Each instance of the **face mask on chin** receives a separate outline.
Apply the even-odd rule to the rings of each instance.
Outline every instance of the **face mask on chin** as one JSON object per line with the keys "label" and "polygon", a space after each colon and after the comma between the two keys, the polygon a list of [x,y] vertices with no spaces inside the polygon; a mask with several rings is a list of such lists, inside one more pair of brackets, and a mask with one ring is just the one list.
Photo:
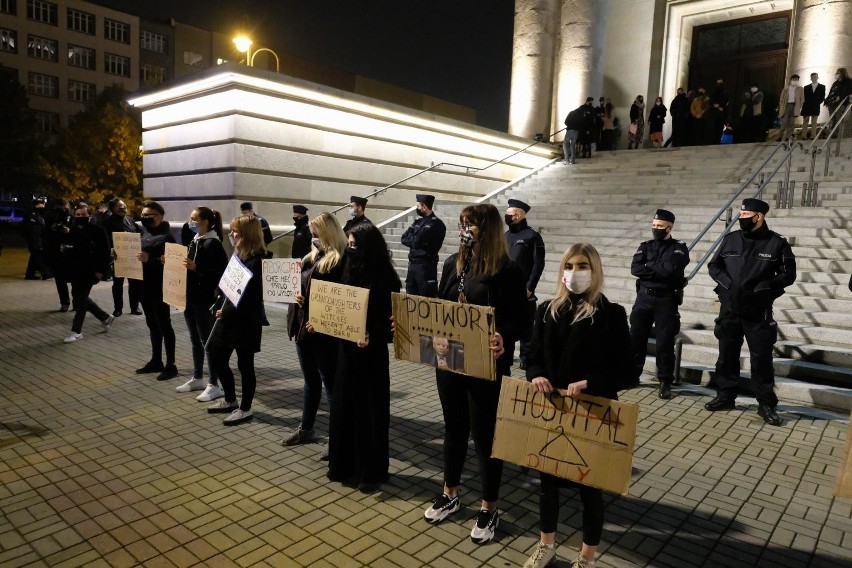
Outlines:
{"label": "face mask on chin", "polygon": [[562,282],[571,293],[576,294],[583,294],[590,288],[592,280],[592,274],[591,270],[579,271],[564,270],[563,275]]}

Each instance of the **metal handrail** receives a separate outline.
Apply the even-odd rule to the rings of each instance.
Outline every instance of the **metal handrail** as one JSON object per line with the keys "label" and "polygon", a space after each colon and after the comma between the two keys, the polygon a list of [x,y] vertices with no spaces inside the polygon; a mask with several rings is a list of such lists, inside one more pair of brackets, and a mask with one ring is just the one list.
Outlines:
{"label": "metal handrail", "polygon": [[[782,140],[770,155],[752,175],[740,188],[719,210],[708,224],[699,233],[688,246],[688,250],[692,251],[710,229],[718,222],[720,218],[740,196],[781,148],[787,148],[784,156],[768,176],[764,176],[758,185],[758,189],[751,195],[752,199],[759,196],[782,167],[791,160],[792,155],[796,149],[802,147],[801,142],[795,142],[788,145]],[[708,250],[690,272],[686,279],[692,280],[714,252],[723,239],[737,223],[737,219],[732,218],[720,235],[713,243]]]}
{"label": "metal handrail", "polygon": [[[378,189],[364,196],[366,199],[380,194],[420,175],[444,166],[464,168],[466,173],[477,172],[481,172],[506,161],[517,155],[526,151],[530,148],[550,139],[568,128],[563,128],[546,136],[536,135],[536,139],[530,144],[510,154],[499,160],[494,161],[483,167],[474,167],[448,162],[442,162],[438,164],[434,164],[417,172],[393,183]],[[349,206],[349,201],[347,203],[330,211],[329,214],[334,214],[344,209]],[[294,228],[273,238],[273,241],[296,232]]]}
{"label": "metal handrail", "polygon": [[[831,125],[836,114],[845,108],[844,115],[848,112],[849,104],[852,100],[852,95],[847,95],[843,100],[830,115],[827,120],[819,129],[810,145],[804,149],[805,153],[810,153],[819,140],[824,130]],[[820,153],[836,130],[837,126],[843,119],[842,117],[832,129],[826,138],[821,147],[816,153]]]}
{"label": "metal handrail", "polygon": [[[841,129],[846,127],[845,121],[849,118],[852,111],[852,95],[847,95],[830,116],[829,121],[820,129],[815,139],[805,151],[811,153],[811,163],[808,182],[802,195],[804,206],[806,197],[808,204],[816,205],[817,197],[817,185],[814,180],[817,156],[822,153],[828,147],[825,157],[823,176],[827,176],[829,171],[829,165],[831,154],[830,144],[836,132],[838,137],[835,149],[835,157],[839,157],[841,134]],[[815,147],[820,135],[824,129],[834,123],[825,140],[819,147]],[[843,112],[838,120],[835,116],[842,110]]]}

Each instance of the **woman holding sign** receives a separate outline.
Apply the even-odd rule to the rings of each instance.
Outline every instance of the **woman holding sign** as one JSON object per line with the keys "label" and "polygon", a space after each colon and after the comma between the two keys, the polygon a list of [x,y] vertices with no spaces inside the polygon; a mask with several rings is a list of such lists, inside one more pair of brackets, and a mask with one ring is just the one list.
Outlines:
{"label": "woman holding sign", "polygon": [[[214,315],[218,320],[210,334],[208,343],[212,365],[220,380],[225,394],[224,398],[208,408],[208,413],[230,413],[224,420],[224,425],[236,425],[250,420],[252,416],[251,406],[256,387],[256,375],[254,365],[255,354],[261,350],[262,327],[266,317],[263,301],[262,280],[262,260],[266,254],[261,223],[256,217],[238,216],[231,221],[229,237],[234,248],[234,261],[240,261],[252,274],[243,290],[237,305],[225,297],[220,295],[221,307]],[[229,363],[233,351],[237,352],[237,360],[242,382],[242,398],[238,406],[235,388],[235,379]]]}
{"label": "woman holding sign", "polygon": [[525,308],[527,301],[526,280],[520,267],[510,260],[503,230],[503,217],[493,204],[479,204],[465,207],[460,214],[459,232],[460,244],[458,253],[451,255],[445,262],[438,292],[439,299],[495,307],[495,332],[490,341],[490,352],[496,359],[497,381],[491,381],[463,375],[445,369],[436,369],[437,386],[445,423],[444,452],[444,487],[442,493],[425,512],[426,521],[437,524],[460,509],[459,490],[469,437],[473,434],[483,492],[481,508],[471,532],[471,540],[477,544],[484,544],[493,538],[498,522],[497,503],[502,474],[503,461],[490,458],[492,447],[502,375],[509,375],[513,352],[504,349],[525,335],[528,324]]}
{"label": "woman holding sign", "polygon": [[388,477],[389,458],[390,386],[388,342],[392,341],[391,324],[392,307],[391,294],[401,290],[401,282],[390,260],[390,253],[380,230],[369,222],[354,227],[349,233],[343,284],[369,289],[365,339],[357,342],[341,341],[337,375],[335,379],[333,411],[331,417],[329,443],[329,479],[352,485],[367,494],[376,492]]}
{"label": "woman holding sign", "polygon": [[[553,299],[543,304],[537,309],[526,374],[536,390],[545,394],[557,389],[566,390],[568,397],[582,393],[617,400],[617,391],[627,388],[631,375],[631,346],[626,313],[622,306],[609,302],[602,292],[604,280],[600,256],[593,246],[582,243],[570,246],[562,256],[562,276]],[[583,505],[583,541],[581,553],[571,566],[578,568],[593,566],[603,527],[604,502],[601,490],[572,482],[540,471],[541,486],[539,503],[541,540],[530,559],[524,564],[524,568],[542,568],[555,560],[555,537],[560,503],[559,488],[564,485],[578,488]]]}

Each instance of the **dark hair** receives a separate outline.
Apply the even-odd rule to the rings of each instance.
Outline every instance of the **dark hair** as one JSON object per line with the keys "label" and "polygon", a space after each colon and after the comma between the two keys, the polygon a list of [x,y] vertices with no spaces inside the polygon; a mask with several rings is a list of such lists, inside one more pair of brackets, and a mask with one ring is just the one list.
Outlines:
{"label": "dark hair", "polygon": [[123,199],[117,197],[112,199],[107,203],[107,207],[111,210],[115,209],[118,205],[119,203],[123,201]]}
{"label": "dark hair", "polygon": [[801,77],[797,74],[793,74],[792,76],[791,74],[791,79],[798,79]]}
{"label": "dark hair", "polygon": [[[472,248],[473,256],[471,267],[472,273],[487,278],[491,277],[498,273],[509,259],[507,245],[503,230],[503,217],[494,205],[481,203],[465,207],[460,213],[459,221],[477,227],[478,231]],[[457,273],[462,275],[465,258],[465,245],[460,244],[459,253],[457,260]]]}
{"label": "dark hair", "polygon": [[221,214],[217,211],[211,209],[205,206],[200,206],[195,208],[198,214],[199,218],[207,222],[208,224],[208,230],[215,230],[220,240],[223,238],[222,221]]}
{"label": "dark hair", "polygon": [[165,216],[165,211],[163,207],[158,202],[154,201],[145,201],[143,204],[143,208],[147,208],[152,209],[158,212],[161,216]]}
{"label": "dark hair", "polygon": [[398,283],[399,278],[391,261],[391,255],[386,242],[380,230],[371,223],[365,223],[357,226],[350,231],[349,235],[354,239],[359,252],[359,256],[361,260],[350,265],[348,281],[356,285],[369,285],[375,278],[380,277],[384,274],[392,274]]}

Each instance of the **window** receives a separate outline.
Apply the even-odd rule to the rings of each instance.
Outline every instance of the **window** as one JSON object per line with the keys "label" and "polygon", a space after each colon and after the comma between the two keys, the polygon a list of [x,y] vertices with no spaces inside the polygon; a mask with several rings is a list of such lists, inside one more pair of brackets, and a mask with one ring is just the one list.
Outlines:
{"label": "window", "polygon": [[28,19],[53,25],[57,25],[57,5],[43,0],[27,0],[27,17]]}
{"label": "window", "polygon": [[54,76],[44,75],[36,73],[30,72],[29,75],[28,90],[29,94],[47,97],[56,98],[58,97],[58,78]]}
{"label": "window", "polygon": [[185,51],[183,59],[185,64],[196,67],[201,67],[203,60],[203,56],[197,53],[189,51]]}
{"label": "window", "polygon": [[27,51],[29,56],[32,57],[54,62],[58,61],[58,42],[48,39],[30,35],[27,39]]}
{"label": "window", "polygon": [[95,16],[89,13],[76,10],[69,8],[67,11],[67,29],[91,35],[95,35]]}
{"label": "window", "polygon": [[105,72],[108,74],[117,75],[125,77],[130,77],[130,62],[129,58],[113,54],[107,53],[105,55]]}
{"label": "window", "polygon": [[0,0],[0,13],[5,13],[13,15],[17,14],[16,0]]}
{"label": "window", "polygon": [[16,31],[3,28],[0,28],[0,51],[4,51],[8,52],[17,53],[17,36]]}
{"label": "window", "polygon": [[84,103],[88,102],[94,98],[96,94],[96,85],[89,83],[69,80],[68,87],[68,100]]}
{"label": "window", "polygon": [[93,70],[95,70],[95,50],[89,48],[68,44],[68,65]]}
{"label": "window", "polygon": [[129,24],[124,23],[113,20],[105,19],[105,30],[104,34],[107,39],[118,42],[128,44],[130,43],[130,28]]}
{"label": "window", "polygon": [[51,134],[57,132],[59,125],[59,114],[50,112],[38,111],[34,113],[35,119],[39,127],[42,132]]}
{"label": "window", "polygon": [[166,53],[166,37],[162,35],[147,31],[142,31],[140,41],[140,48],[143,49],[160,53]]}
{"label": "window", "polygon": [[163,83],[166,79],[166,68],[150,64],[143,64],[140,69],[140,80],[144,85],[151,86],[157,85]]}

